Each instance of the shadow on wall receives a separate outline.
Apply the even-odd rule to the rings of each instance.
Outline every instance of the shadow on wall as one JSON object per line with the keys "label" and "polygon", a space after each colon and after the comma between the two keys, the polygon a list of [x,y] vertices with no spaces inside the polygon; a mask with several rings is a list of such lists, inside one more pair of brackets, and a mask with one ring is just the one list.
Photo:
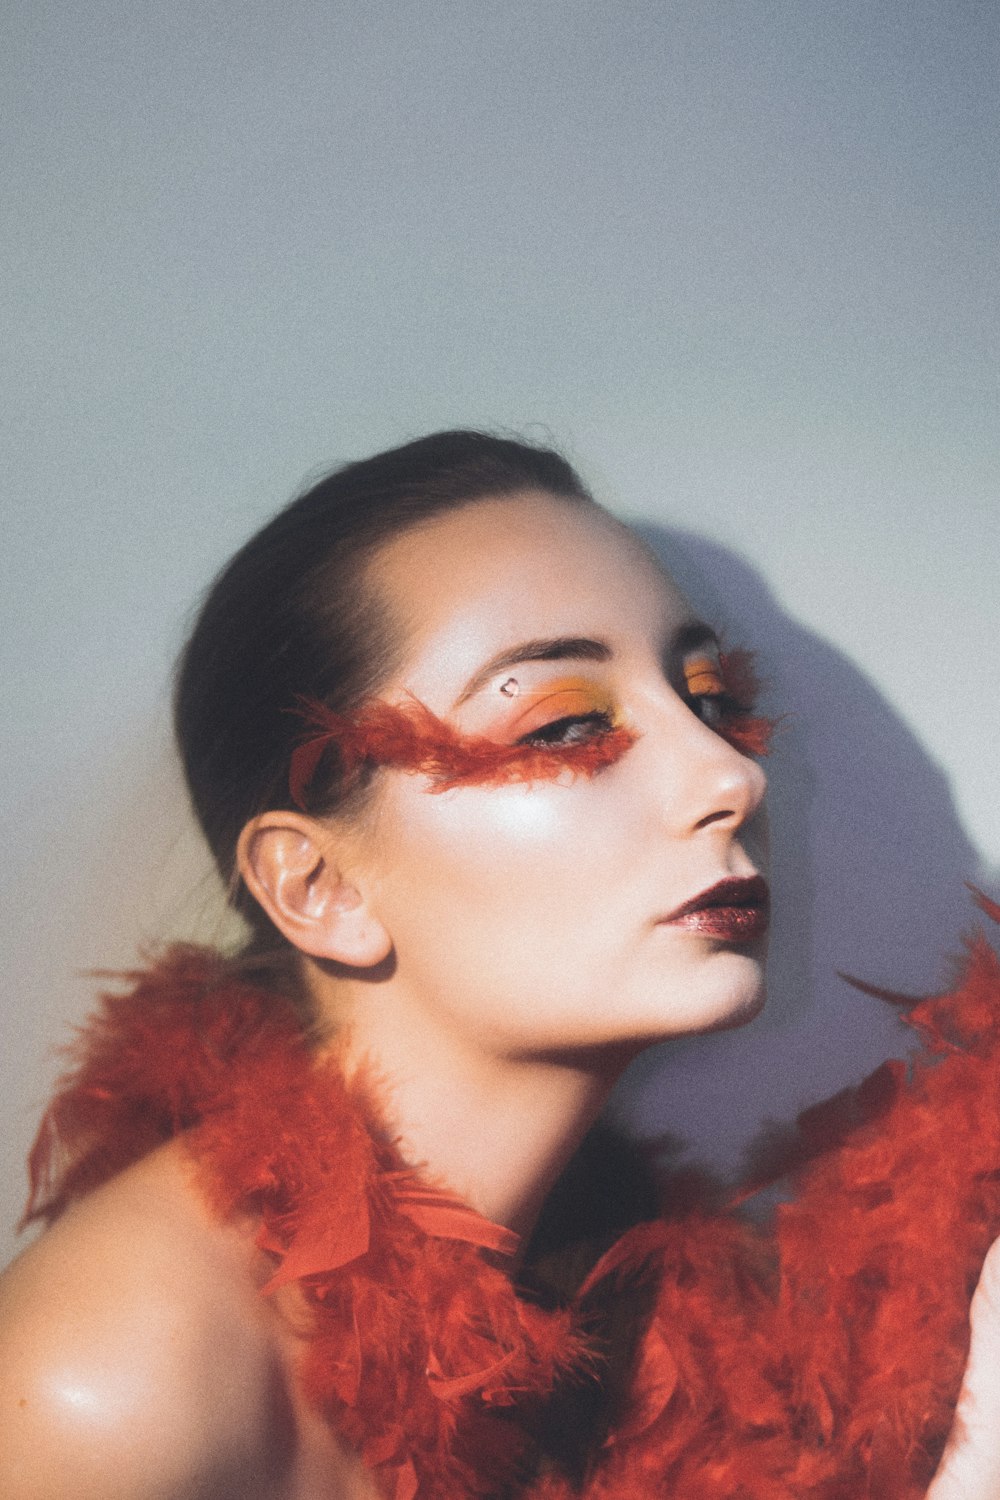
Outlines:
{"label": "shadow on wall", "polygon": [[890,1055],[905,1055],[912,1037],[888,1004],[861,995],[837,977],[838,968],[882,986],[919,995],[940,988],[975,916],[964,881],[990,882],[957,817],[946,778],[867,677],[834,648],[783,612],[758,574],[735,553],[686,531],[639,526],[639,531],[704,616],[723,630],[724,640],[756,649],[764,712],[785,715],[768,761],[774,915],[767,1009],[745,1029],[670,1043],[645,1054],[626,1075],[615,1098],[616,1113],[627,1127],[645,1139],[661,1137],[673,1156],[682,1137],[696,1161],[724,1174],[733,1174],[763,1121],[789,1121],[801,1108],[859,1080]]}

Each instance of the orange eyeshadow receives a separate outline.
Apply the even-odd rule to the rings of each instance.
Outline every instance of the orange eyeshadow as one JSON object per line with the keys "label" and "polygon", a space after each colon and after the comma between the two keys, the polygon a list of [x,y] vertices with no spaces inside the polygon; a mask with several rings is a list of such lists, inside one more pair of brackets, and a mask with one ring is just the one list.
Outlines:
{"label": "orange eyeshadow", "polygon": [[727,689],[723,678],[721,666],[718,661],[708,656],[690,657],[682,664],[686,690],[693,695],[722,695]]}
{"label": "orange eyeshadow", "polygon": [[613,722],[618,718],[608,692],[592,681],[584,678],[566,678],[550,683],[536,690],[522,691],[513,702],[522,707],[506,721],[511,731],[520,736],[549,723],[565,718],[605,713]]}

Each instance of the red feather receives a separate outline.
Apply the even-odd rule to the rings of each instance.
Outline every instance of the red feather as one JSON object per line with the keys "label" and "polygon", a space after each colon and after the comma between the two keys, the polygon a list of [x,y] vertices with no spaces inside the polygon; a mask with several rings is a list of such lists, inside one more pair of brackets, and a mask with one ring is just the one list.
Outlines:
{"label": "red feather", "polygon": [[755,706],[760,690],[760,684],[755,665],[755,654],[743,648],[731,648],[720,653],[720,663],[727,693],[735,705],[735,711],[729,714],[720,728],[719,733],[745,755],[765,756],[769,753],[771,740],[779,720],[756,713]]}
{"label": "red feather", "polygon": [[[302,1376],[306,1396],[367,1463],[387,1496],[456,1500],[518,1493],[536,1500],[618,1500],[624,1496],[693,1500],[916,1500],[924,1494],[951,1422],[965,1356],[970,1293],[988,1244],[1000,1228],[1000,963],[980,935],[953,991],[916,1003],[908,1017],[923,1045],[909,1066],[887,1064],[868,1084],[802,1116],[794,1201],[781,1207],[773,1233],[754,1229],[730,1214],[699,1215],[631,1229],[595,1267],[571,1307],[546,1309],[520,1296],[494,1258],[510,1239],[403,1164],[363,1091],[346,1087],[333,1062],[314,1063],[288,1001],[240,981],[217,956],[181,947],[102,1008],[77,1043],[77,1061],[46,1115],[32,1159],[30,1218],[53,1218],[67,1203],[181,1130],[217,1213],[253,1212],[260,1246],[274,1259],[273,1286],[296,1279],[313,1312],[314,1328]],[[615,1428],[593,1451],[582,1491],[556,1468],[534,1473],[539,1414],[562,1379],[591,1379],[600,1368],[598,1309],[637,1277],[652,1289],[654,1306]]]}
{"label": "red feather", "polygon": [[[579,742],[545,745],[497,743],[484,736],[465,735],[414,698],[398,706],[373,699],[352,714],[337,713],[316,699],[303,699],[297,711],[305,723],[305,736],[292,752],[289,770],[289,792],[294,803],[305,811],[310,786],[327,751],[336,750],[340,772],[348,777],[363,766],[387,766],[428,776],[432,791],[441,792],[457,786],[497,784],[550,779],[564,772],[591,775],[618,760],[635,741],[636,734],[624,726]],[[753,712],[759,685],[751,652],[736,647],[720,655],[727,696],[733,704],[718,732],[744,754],[766,755],[776,721]]]}
{"label": "red feather", "polygon": [[637,738],[632,731],[622,727],[580,742],[546,745],[496,743],[483,736],[464,735],[417,700],[398,706],[373,700],[352,716],[337,714],[315,700],[306,700],[300,710],[309,732],[292,753],[289,777],[289,793],[296,804],[305,810],[308,788],[327,749],[336,749],[342,774],[349,775],[364,765],[386,766],[427,776],[435,793],[459,786],[497,784],[554,778],[565,771],[590,775],[618,760]]}

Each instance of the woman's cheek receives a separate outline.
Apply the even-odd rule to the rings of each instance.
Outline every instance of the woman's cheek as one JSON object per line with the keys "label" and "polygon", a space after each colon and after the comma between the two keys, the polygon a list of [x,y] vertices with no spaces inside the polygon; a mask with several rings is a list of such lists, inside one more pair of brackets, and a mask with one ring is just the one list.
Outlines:
{"label": "woman's cheek", "polygon": [[425,796],[408,826],[413,838],[425,847],[427,859],[444,859],[444,867],[468,868],[470,875],[493,877],[498,865],[521,864],[558,849],[571,835],[573,819],[566,805],[566,789],[556,786],[518,785],[503,788],[463,789]]}
{"label": "woman's cheek", "polygon": [[613,833],[621,834],[621,819],[607,819],[604,795],[595,796],[597,783],[574,780],[567,773],[556,781],[488,788],[460,788],[442,794],[422,791],[417,778],[410,779],[392,822],[403,833],[398,851],[425,879],[455,887],[455,894],[499,887],[507,899],[564,875],[577,880],[583,866],[607,859],[614,844]]}

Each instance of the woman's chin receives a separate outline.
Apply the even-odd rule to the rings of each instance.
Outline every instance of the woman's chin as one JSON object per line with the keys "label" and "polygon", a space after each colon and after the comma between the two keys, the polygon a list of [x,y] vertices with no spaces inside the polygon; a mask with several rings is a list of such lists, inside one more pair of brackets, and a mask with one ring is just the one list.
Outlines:
{"label": "woman's chin", "polygon": [[747,991],[739,997],[733,1008],[703,1029],[707,1032],[711,1032],[738,1028],[749,1023],[761,1012],[766,1002],[766,987],[762,979],[755,987],[748,987]]}
{"label": "woman's chin", "polygon": [[762,1010],[766,1000],[766,989],[763,959],[746,952],[730,952],[716,956],[724,965],[724,973],[694,975],[685,992],[683,1006],[664,1006],[662,1013],[663,1037],[700,1034],[738,1028],[752,1021]]}

